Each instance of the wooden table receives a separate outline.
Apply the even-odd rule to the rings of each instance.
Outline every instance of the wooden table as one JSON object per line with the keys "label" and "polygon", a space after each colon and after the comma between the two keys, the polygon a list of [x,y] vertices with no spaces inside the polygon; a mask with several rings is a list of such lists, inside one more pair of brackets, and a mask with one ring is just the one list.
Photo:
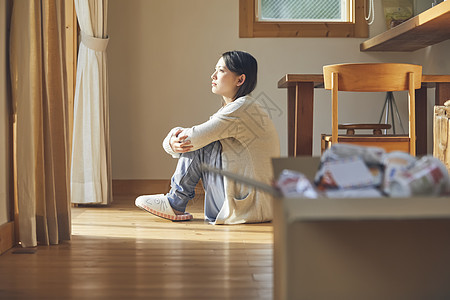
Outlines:
{"label": "wooden table", "polygon": [[[278,88],[287,88],[288,110],[288,156],[312,156],[313,125],[314,88],[323,88],[323,74],[287,74],[278,81]],[[435,105],[442,105],[445,101],[450,99],[450,75],[422,75],[422,87],[416,91],[416,155],[423,155],[427,153],[427,119],[429,115],[427,112],[427,88],[435,88]]]}

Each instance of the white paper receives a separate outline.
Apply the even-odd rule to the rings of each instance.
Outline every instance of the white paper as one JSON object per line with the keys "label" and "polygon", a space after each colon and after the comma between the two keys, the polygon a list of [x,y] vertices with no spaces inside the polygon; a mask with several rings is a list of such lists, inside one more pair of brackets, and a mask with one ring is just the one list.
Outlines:
{"label": "white paper", "polygon": [[366,186],[375,185],[375,179],[368,168],[365,164],[361,158],[355,157],[356,158],[347,159],[338,161],[328,162],[324,164],[325,171],[329,173],[336,183],[339,188],[350,188]]}

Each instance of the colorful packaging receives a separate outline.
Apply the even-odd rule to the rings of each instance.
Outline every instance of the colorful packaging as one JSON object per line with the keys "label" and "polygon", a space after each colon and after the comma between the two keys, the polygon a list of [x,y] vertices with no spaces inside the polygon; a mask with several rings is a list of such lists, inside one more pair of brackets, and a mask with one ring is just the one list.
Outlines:
{"label": "colorful packaging", "polygon": [[318,194],[312,184],[304,174],[295,171],[289,170],[283,170],[280,175],[276,184],[277,188],[280,190],[284,197],[289,198],[293,197],[318,198]]}
{"label": "colorful packaging", "polygon": [[407,197],[420,195],[433,196],[447,195],[450,189],[449,174],[444,164],[437,158],[430,156],[426,156],[417,161],[412,167],[398,174],[392,181],[389,186],[388,193],[391,197]]}
{"label": "colorful packaging", "polygon": [[385,167],[382,188],[385,193],[389,193],[390,185],[393,180],[396,176],[409,168],[413,166],[418,159],[405,152],[395,151],[394,152],[386,153],[383,160],[383,163]]}

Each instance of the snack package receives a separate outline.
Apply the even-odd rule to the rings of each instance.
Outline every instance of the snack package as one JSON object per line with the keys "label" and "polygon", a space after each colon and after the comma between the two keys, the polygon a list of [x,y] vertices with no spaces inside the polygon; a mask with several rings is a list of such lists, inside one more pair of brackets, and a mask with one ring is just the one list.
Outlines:
{"label": "snack package", "polygon": [[384,175],[382,187],[383,191],[387,194],[389,194],[391,182],[401,173],[412,167],[417,160],[417,158],[410,155],[409,153],[397,151],[393,151],[395,152],[386,153],[383,160],[384,168]]}
{"label": "snack package", "polygon": [[338,143],[333,145],[328,149],[324,152],[321,158],[321,163],[332,161],[342,160],[347,158],[358,157],[362,159],[366,165],[382,165],[385,152],[384,148],[374,147],[365,147],[349,144],[342,143]]}
{"label": "snack package", "polygon": [[[334,145],[329,149],[324,152],[321,158],[321,164],[315,178],[315,183],[319,190],[338,188],[345,188],[349,186],[343,186],[336,182],[336,178],[333,177],[329,169],[326,165],[332,165],[338,163],[351,164],[357,160],[361,160],[365,165],[372,176],[370,181],[366,180],[366,184],[361,184],[360,181],[363,177],[358,177],[359,174],[354,172],[347,175],[355,175],[353,187],[372,186],[377,186],[381,185],[383,174],[383,158],[385,153],[384,149],[376,147],[365,147],[349,144],[339,143]],[[352,170],[347,168],[347,172]]]}
{"label": "snack package", "polygon": [[379,186],[381,184],[382,174],[381,170],[376,171],[372,171],[359,156],[355,156],[337,160],[324,162],[320,167],[319,171],[316,173],[315,182],[319,189],[319,190],[334,189],[349,189],[353,188],[357,189],[362,188]]}
{"label": "snack package", "polygon": [[448,195],[450,190],[450,183],[448,171],[443,163],[438,159],[432,156],[425,156],[417,161],[413,166],[395,176],[389,186],[388,193],[391,197],[408,197],[420,195],[433,196],[437,196]]}
{"label": "snack package", "polygon": [[318,198],[318,194],[315,189],[311,183],[304,174],[296,171],[286,169],[282,171],[276,183],[277,188],[280,190],[284,197],[289,198],[303,197],[306,198]]}

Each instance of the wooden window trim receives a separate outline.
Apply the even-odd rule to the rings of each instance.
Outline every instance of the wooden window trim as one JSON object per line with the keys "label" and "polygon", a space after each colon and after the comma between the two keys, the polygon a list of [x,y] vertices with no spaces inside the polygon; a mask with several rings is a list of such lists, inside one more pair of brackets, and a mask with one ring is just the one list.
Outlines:
{"label": "wooden window trim", "polygon": [[354,0],[355,4],[355,13],[354,22],[345,23],[339,22],[261,22],[257,20],[256,13],[256,0],[240,0],[239,5],[239,37],[244,38],[271,37],[351,37],[364,38],[368,37],[368,26],[365,17],[365,0]]}

